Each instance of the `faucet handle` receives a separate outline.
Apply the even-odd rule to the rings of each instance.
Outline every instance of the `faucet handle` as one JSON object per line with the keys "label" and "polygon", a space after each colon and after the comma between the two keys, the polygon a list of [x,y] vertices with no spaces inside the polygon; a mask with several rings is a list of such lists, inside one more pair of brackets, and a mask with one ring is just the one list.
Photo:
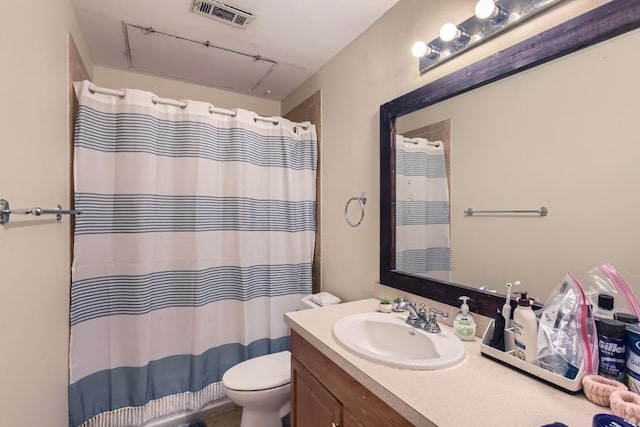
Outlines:
{"label": "faucet handle", "polygon": [[448,318],[448,313],[443,312],[434,308],[429,308],[429,316],[427,321],[426,330],[427,332],[436,333],[440,333],[441,329],[437,322],[437,316],[444,318]]}
{"label": "faucet handle", "polygon": [[434,308],[430,308],[429,311],[430,317],[435,320],[437,315],[445,319],[449,318],[448,317],[448,313],[444,312],[441,311]]}
{"label": "faucet handle", "polygon": [[426,319],[426,311],[425,304],[423,303],[421,303],[419,307],[418,314],[419,312],[420,317],[423,317],[421,318]]}

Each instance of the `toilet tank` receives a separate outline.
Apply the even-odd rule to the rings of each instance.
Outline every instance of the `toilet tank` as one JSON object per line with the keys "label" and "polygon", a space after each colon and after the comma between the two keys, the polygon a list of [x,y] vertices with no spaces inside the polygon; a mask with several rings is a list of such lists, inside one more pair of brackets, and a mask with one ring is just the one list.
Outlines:
{"label": "toilet tank", "polygon": [[311,299],[313,295],[310,294],[302,298],[300,302],[300,309],[302,310],[315,308],[319,308],[320,306],[312,301]]}

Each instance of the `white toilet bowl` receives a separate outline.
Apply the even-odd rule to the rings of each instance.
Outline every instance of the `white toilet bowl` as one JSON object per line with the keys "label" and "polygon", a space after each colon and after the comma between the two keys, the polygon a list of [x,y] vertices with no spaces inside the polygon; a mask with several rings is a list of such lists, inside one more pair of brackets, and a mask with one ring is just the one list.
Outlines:
{"label": "white toilet bowl", "polygon": [[241,427],[282,427],[281,418],[288,414],[290,407],[291,382],[290,365],[291,354],[288,350],[247,360],[227,370],[223,376],[222,381],[227,397],[235,403],[243,408],[242,415]]}

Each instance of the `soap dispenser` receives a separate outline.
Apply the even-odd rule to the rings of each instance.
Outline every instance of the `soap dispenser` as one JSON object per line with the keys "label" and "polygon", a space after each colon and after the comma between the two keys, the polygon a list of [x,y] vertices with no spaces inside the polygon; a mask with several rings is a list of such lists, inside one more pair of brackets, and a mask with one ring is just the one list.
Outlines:
{"label": "soap dispenser", "polygon": [[467,296],[462,296],[458,298],[463,302],[457,315],[454,321],[454,333],[462,340],[471,341],[475,340],[476,324],[472,316],[469,312],[469,307],[467,302],[470,298]]}
{"label": "soap dispenser", "polygon": [[537,358],[537,345],[538,327],[537,318],[531,307],[530,301],[527,296],[527,292],[519,292],[520,296],[517,306],[513,314],[513,326],[515,345],[516,349],[515,354],[517,357],[533,364]]}

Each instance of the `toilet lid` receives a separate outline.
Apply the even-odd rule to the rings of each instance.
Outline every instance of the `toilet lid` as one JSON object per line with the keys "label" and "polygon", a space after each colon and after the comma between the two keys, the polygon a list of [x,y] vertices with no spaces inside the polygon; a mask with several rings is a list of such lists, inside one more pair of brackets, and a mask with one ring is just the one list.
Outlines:
{"label": "toilet lid", "polygon": [[291,378],[290,368],[291,364],[291,355],[289,351],[284,351],[250,359],[240,363],[227,370],[223,376],[222,381],[224,386],[230,389],[242,391],[250,391],[263,390],[278,387],[289,383]]}

